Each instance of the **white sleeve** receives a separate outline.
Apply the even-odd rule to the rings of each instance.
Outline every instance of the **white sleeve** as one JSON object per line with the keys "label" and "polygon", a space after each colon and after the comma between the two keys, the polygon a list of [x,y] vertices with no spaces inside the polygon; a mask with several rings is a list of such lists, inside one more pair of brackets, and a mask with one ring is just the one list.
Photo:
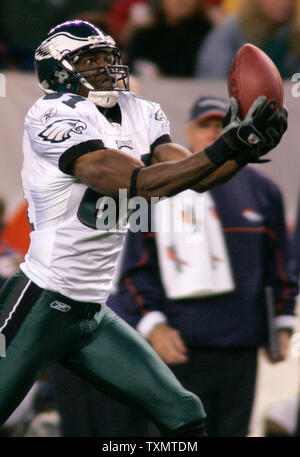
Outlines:
{"label": "white sleeve", "polygon": [[[46,100],[40,99],[31,109],[25,119],[25,131],[28,136],[32,150],[42,159],[61,169],[62,172],[68,173],[67,169],[72,160],[88,152],[98,149],[104,148],[100,127],[95,125],[95,117],[94,106],[87,101],[83,101],[79,109],[75,109],[63,104],[64,98],[56,100]],[[64,166],[60,165],[64,161]]]}
{"label": "white sleeve", "polygon": [[170,133],[169,122],[165,114],[161,108],[159,104],[152,104],[153,108],[150,116],[149,133],[149,142],[151,149],[158,144],[161,143],[171,142]]}
{"label": "white sleeve", "polygon": [[151,311],[141,318],[136,328],[144,337],[144,338],[148,339],[149,336],[151,332],[156,325],[167,323],[167,318],[165,314],[159,311]]}

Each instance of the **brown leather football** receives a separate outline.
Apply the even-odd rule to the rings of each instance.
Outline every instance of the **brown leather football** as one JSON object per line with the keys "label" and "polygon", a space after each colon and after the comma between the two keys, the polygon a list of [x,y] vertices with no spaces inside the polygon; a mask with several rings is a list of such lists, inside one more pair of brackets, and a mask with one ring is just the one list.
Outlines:
{"label": "brown leather football", "polygon": [[270,58],[259,48],[251,44],[245,44],[240,49],[235,56],[233,61],[230,67],[227,81],[228,85],[228,92],[230,97],[235,97],[239,102],[241,118],[244,118],[250,107],[257,97],[263,95],[270,99],[275,99],[275,111],[283,106],[283,85],[281,76],[276,66]]}

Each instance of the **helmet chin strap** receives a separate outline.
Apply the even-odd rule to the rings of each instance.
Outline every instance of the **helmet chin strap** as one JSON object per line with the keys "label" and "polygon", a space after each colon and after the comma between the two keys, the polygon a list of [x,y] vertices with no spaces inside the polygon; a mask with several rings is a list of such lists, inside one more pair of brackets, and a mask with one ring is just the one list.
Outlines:
{"label": "helmet chin strap", "polygon": [[118,101],[119,97],[119,95],[118,91],[103,91],[95,90],[93,87],[85,78],[81,77],[79,81],[85,88],[89,90],[87,98],[94,103],[99,106],[103,108],[110,108],[114,106],[115,106]]}
{"label": "helmet chin strap", "polygon": [[119,95],[118,91],[104,91],[90,90],[87,98],[94,103],[99,106],[105,108],[110,108],[114,106],[115,106],[118,101],[119,97]]}

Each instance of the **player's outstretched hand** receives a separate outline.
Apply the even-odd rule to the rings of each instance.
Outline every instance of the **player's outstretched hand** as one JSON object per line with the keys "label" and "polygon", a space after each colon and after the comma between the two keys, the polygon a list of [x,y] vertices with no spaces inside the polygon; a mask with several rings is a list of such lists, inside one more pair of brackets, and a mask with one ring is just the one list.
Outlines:
{"label": "player's outstretched hand", "polygon": [[230,107],[223,120],[223,124],[222,137],[227,146],[237,155],[234,157],[239,165],[243,165],[249,162],[254,162],[259,161],[259,157],[263,156],[278,144],[287,128],[287,120],[288,114],[286,109],[282,108],[274,113],[274,108],[275,104],[274,100],[268,100],[263,96],[257,98],[250,108],[246,116],[242,121],[239,117],[239,106],[237,100],[232,97],[230,101]]}

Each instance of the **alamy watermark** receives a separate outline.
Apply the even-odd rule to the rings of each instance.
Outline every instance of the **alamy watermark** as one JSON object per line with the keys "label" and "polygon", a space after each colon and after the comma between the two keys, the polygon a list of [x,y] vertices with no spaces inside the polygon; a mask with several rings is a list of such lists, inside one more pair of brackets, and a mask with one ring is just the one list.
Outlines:
{"label": "alamy watermark", "polygon": [[[203,235],[204,231],[205,207],[205,196],[197,193],[192,193],[185,195],[181,195],[180,198],[166,198],[152,197],[149,203],[145,198],[138,196],[128,199],[128,194],[126,189],[120,189],[118,198],[106,196],[101,197],[97,200],[96,205],[97,212],[96,219],[96,226],[98,230],[107,230],[116,229],[120,231],[125,231],[129,228],[133,232],[154,232],[171,233],[198,234],[198,238]],[[149,212],[149,204],[151,208],[151,212]]]}
{"label": "alamy watermark", "polygon": [[6,357],[6,340],[5,335],[0,332],[0,357]]}
{"label": "alamy watermark", "polygon": [[4,74],[0,73],[0,97],[6,97],[6,78]]}
{"label": "alamy watermark", "polygon": [[291,93],[294,98],[296,98],[300,97],[300,73],[296,73],[292,75],[291,81],[295,83],[292,87],[291,89]]}

